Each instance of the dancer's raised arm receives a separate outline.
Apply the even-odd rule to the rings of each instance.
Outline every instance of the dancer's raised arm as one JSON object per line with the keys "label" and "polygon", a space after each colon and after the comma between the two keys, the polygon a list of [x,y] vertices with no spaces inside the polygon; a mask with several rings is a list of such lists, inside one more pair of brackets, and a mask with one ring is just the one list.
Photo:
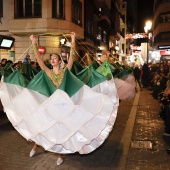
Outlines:
{"label": "dancer's raised arm", "polygon": [[[36,57],[38,63],[41,69],[45,71],[48,76],[50,76],[51,72],[50,74],[50,69],[46,66],[38,50],[37,41],[37,37],[35,35],[31,35],[30,38],[32,42],[33,50]],[[75,53],[75,33],[73,32],[71,32],[71,41],[70,56],[68,60],[67,68],[70,70],[71,70],[73,64]],[[53,67],[53,70],[55,65],[55,67],[57,66],[59,71],[60,68],[59,65],[56,65],[58,63],[54,63],[53,60],[54,59],[55,59],[54,55],[55,56],[59,54],[53,54],[51,60],[52,63],[53,61],[53,64],[51,63]],[[60,61],[59,64],[61,63]],[[57,73],[56,71],[55,73]]]}
{"label": "dancer's raised arm", "polygon": [[37,41],[37,37],[35,35],[31,35],[30,38],[32,42],[32,45],[34,53],[36,57],[36,59],[41,69],[45,71],[47,74],[48,76],[50,74],[50,70],[45,64],[43,59],[42,59],[40,54],[38,50]]}
{"label": "dancer's raised arm", "polygon": [[71,70],[73,63],[75,55],[75,33],[73,32],[71,32],[71,45],[70,52],[70,56],[68,60],[67,68],[70,70]]}

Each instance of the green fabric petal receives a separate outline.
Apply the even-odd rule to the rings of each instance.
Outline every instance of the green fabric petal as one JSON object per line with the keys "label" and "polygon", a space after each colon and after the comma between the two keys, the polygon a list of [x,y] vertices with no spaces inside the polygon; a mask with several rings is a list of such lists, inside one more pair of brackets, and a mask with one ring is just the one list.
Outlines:
{"label": "green fabric petal", "polygon": [[115,71],[115,67],[114,69],[113,67],[109,62],[109,66],[111,73],[112,71],[112,75]]}
{"label": "green fabric petal", "polygon": [[29,81],[31,81],[31,80],[38,72],[30,63],[26,62],[24,62],[22,67],[21,72],[25,78]]}
{"label": "green fabric petal", "polygon": [[40,93],[44,95],[49,97],[50,96],[52,95],[57,88],[52,82],[44,71],[43,70],[39,72],[30,82],[27,87],[29,89],[31,89]]}
{"label": "green fabric petal", "polygon": [[71,73],[72,72],[67,69],[69,68],[66,68],[64,76],[62,83],[59,87],[59,89],[60,89],[66,92],[70,97],[74,95],[74,94],[85,84],[81,81],[75,76]]}
{"label": "green fabric petal", "polygon": [[96,70],[100,65],[96,62],[98,61],[93,61],[91,65],[89,66],[91,66]]}
{"label": "green fabric petal", "polygon": [[76,61],[74,61],[73,64],[71,71],[74,75],[75,75],[81,71],[82,69],[83,71],[83,67]]}
{"label": "green fabric petal", "polygon": [[133,68],[131,67],[127,68],[126,68],[118,73],[118,74],[115,75],[114,78],[120,78],[131,73],[133,70]]}
{"label": "green fabric petal", "polygon": [[88,83],[91,77],[92,71],[91,67],[85,67],[83,70],[76,74],[76,77],[80,80],[86,84]]}
{"label": "green fabric petal", "polygon": [[113,64],[113,67],[116,68],[120,69],[121,65],[119,62],[117,62]]}
{"label": "green fabric petal", "polygon": [[16,70],[17,71],[15,71],[8,76],[5,80],[6,83],[18,85],[23,87],[27,87],[26,86],[28,83],[28,81],[24,78],[20,72]]}
{"label": "green fabric petal", "polygon": [[1,74],[3,77],[4,75],[4,79],[8,77],[9,75],[15,71],[16,70],[12,67],[10,66],[12,65],[6,64],[5,67],[2,67]]}
{"label": "green fabric petal", "polygon": [[107,79],[111,79],[112,77],[112,73],[110,69],[110,65],[106,59],[102,64],[102,65],[97,68],[96,71],[107,78]]}
{"label": "green fabric petal", "polygon": [[118,68],[116,68],[112,74],[115,79],[116,77],[116,76],[122,71]]}
{"label": "green fabric petal", "polygon": [[96,85],[101,83],[107,80],[107,78],[96,71],[92,68],[91,70],[92,70],[90,79],[87,84],[88,86],[92,88],[92,87],[96,86]]}
{"label": "green fabric petal", "polygon": [[88,85],[90,88],[91,86],[91,88],[100,83],[107,80],[108,79],[96,71],[94,69],[92,65],[88,66],[90,67],[86,67],[81,71],[77,74],[76,73],[76,77],[84,83]]}

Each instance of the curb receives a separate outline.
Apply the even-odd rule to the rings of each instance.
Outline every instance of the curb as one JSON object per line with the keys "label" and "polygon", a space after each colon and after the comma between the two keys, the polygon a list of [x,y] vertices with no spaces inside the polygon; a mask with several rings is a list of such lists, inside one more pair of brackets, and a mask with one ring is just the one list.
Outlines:
{"label": "curb", "polygon": [[118,169],[125,170],[126,166],[127,157],[128,155],[129,149],[131,142],[131,141],[133,130],[134,125],[136,117],[137,110],[140,96],[140,92],[139,92],[137,93],[136,93],[134,101],[132,105],[131,110],[129,114],[129,117],[127,121],[126,126],[123,133],[118,150],[117,157],[118,155],[119,160],[116,161],[118,161],[117,164]]}

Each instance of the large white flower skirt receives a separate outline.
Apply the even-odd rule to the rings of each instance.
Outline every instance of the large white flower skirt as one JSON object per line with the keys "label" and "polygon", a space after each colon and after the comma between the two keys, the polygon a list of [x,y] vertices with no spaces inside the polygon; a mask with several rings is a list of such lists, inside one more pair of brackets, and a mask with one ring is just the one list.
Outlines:
{"label": "large white flower skirt", "polygon": [[0,90],[0,96],[3,106],[8,118],[16,130],[25,138],[30,141],[33,141],[44,148],[46,150],[57,153],[62,153],[62,154],[79,152],[81,154],[86,154],[92,152],[102,144],[108,136],[113,127],[117,115],[118,103],[118,97],[114,100],[106,95],[96,92],[87,86],[85,85],[76,93],[70,98],[64,91],[57,89],[49,98],[35,91],[16,85],[6,83],[2,83]]}

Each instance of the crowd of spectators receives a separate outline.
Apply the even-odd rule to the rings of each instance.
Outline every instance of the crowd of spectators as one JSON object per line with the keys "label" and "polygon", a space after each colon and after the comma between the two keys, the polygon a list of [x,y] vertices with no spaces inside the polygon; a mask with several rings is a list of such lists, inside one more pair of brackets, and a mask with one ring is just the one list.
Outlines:
{"label": "crowd of spectators", "polygon": [[[154,99],[159,100],[160,104],[160,110],[159,114],[160,118],[162,118],[164,122],[164,132],[163,136],[165,137],[169,136],[170,138],[170,63],[166,62],[160,62],[162,63],[152,64],[148,64],[150,65],[145,64],[139,68],[138,66],[135,66],[133,70],[133,72],[136,82],[136,90],[138,86],[139,87],[141,88],[139,89],[146,88],[151,91],[150,92]],[[167,153],[170,154],[170,149],[169,150],[168,148]]]}
{"label": "crowd of spectators", "polygon": [[163,62],[165,63],[162,63],[154,65],[150,65],[149,70],[150,70],[149,73],[148,87],[151,91],[151,96],[152,94],[153,98],[159,100],[160,104],[160,117],[164,120],[165,124],[165,136],[170,136],[170,106],[169,108],[170,102],[170,64],[167,62]]}
{"label": "crowd of spectators", "polygon": [[134,70],[133,68],[133,72],[136,82],[137,82],[136,87],[136,89],[139,85],[140,89],[145,88],[149,88],[147,89],[151,90],[151,95],[156,99],[160,98],[159,97],[159,94],[165,91],[167,84],[167,83],[169,76],[170,68],[170,64],[167,62],[161,62],[163,63],[147,64],[145,63],[144,65],[139,67],[140,66],[135,65]]}

